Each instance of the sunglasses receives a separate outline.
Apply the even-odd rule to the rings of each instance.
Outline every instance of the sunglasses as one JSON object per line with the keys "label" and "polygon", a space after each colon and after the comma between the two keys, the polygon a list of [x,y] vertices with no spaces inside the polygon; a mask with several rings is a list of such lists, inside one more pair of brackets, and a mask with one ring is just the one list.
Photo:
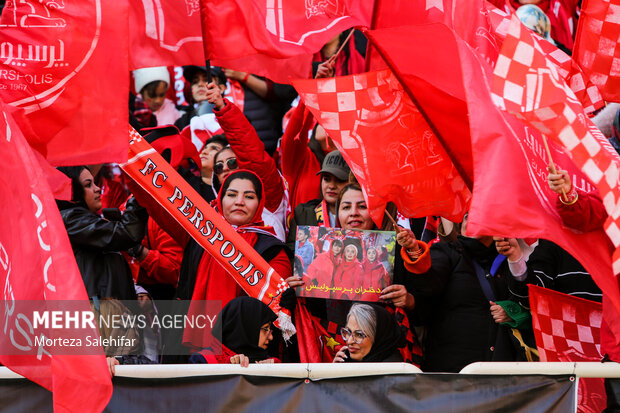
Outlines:
{"label": "sunglasses", "polygon": [[358,330],[351,332],[348,328],[344,327],[342,328],[341,329],[341,334],[342,338],[346,341],[348,341],[349,337],[353,336],[353,341],[357,344],[361,344],[367,336],[366,334],[361,331]]}
{"label": "sunglasses", "polygon": [[214,173],[217,175],[221,174],[224,170],[224,165],[225,163],[229,171],[230,170],[234,170],[238,168],[237,159],[235,158],[230,158],[224,161],[219,161],[214,164]]}

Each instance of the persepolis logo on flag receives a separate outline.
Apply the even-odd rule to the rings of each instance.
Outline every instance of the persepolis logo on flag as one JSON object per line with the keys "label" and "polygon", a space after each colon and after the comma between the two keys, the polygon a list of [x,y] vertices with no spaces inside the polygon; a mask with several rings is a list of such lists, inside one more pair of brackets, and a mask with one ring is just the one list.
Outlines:
{"label": "persepolis logo on flag", "polygon": [[[92,8],[83,4],[71,3],[65,4],[63,0],[21,0],[8,2],[0,19],[0,62],[3,66],[0,72],[0,90],[7,103],[23,108],[27,114],[49,106],[56,101],[63,92],[68,82],[78,74],[91,57],[99,41],[101,29],[101,0],[90,1]],[[67,15],[80,15],[79,37],[75,35],[77,22],[66,18]]]}

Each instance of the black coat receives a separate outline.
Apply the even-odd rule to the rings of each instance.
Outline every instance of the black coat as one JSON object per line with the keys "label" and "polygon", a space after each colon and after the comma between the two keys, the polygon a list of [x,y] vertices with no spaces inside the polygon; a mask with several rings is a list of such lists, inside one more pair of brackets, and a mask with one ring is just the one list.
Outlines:
{"label": "black coat", "polygon": [[[414,321],[427,327],[422,370],[428,371],[457,372],[470,363],[482,361],[509,361],[514,355],[509,337],[510,329],[495,323],[490,312],[490,304],[482,289],[472,260],[476,259],[487,275],[497,254],[493,243],[489,248],[474,239],[459,237],[459,241],[446,243],[442,242],[432,245],[430,250],[431,267],[427,273],[418,275],[410,274],[405,285],[417,300],[414,315]],[[508,288],[506,277],[501,274],[489,278],[496,300],[516,299],[511,294]]]}
{"label": "black coat", "polygon": [[101,298],[108,297],[124,300],[136,299],[136,295],[132,275],[128,265],[120,251],[124,251],[140,243],[145,234],[148,217],[147,211],[132,198],[127,204],[127,208],[120,221],[109,221],[91,212],[82,206],[76,206],[65,203],[59,205],[62,218],[64,223],[89,297],[97,296]]}

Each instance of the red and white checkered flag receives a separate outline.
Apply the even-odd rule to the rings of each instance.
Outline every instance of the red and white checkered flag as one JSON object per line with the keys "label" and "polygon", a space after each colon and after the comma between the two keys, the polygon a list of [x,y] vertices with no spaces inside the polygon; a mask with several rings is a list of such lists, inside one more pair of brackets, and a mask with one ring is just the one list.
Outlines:
{"label": "red and white checkered flag", "polygon": [[[620,158],[604,136],[598,130],[584,113],[584,110],[572,91],[559,76],[556,66],[546,59],[539,44],[544,40],[539,40],[513,15],[507,37],[504,42],[494,71],[492,90],[495,103],[503,109],[513,113],[544,134],[549,136],[565,150],[579,169],[586,175],[599,191],[609,216],[604,225],[605,232],[615,247],[613,255],[613,269],[615,274],[620,274],[620,189],[619,185]],[[609,290],[602,287],[600,280],[594,280],[606,291],[620,314],[620,296],[616,278],[610,281]]]}
{"label": "red and white checkered flag", "polygon": [[[602,358],[600,346],[600,334],[602,318],[602,304],[569,295],[529,284],[529,291],[530,305],[537,348],[542,362],[553,361],[569,362],[586,361],[600,361]],[[579,387],[579,412],[600,412],[606,407],[606,400],[603,379],[581,379]]]}
{"label": "red and white checkered flag", "polygon": [[333,140],[367,195],[370,213],[375,222],[381,222],[386,203],[392,200],[405,217],[440,215],[458,223],[467,209],[471,194],[445,150],[392,72],[387,69],[350,76],[324,79],[294,81],[293,84],[308,108]]}
{"label": "red and white checkered flag", "polygon": [[599,88],[606,101],[620,102],[620,0],[584,0],[582,6],[576,38],[574,54],[575,59],[581,66],[584,71]]}
{"label": "red and white checkered flag", "polygon": [[[547,41],[540,41],[537,37],[539,49],[549,61],[555,64],[559,77],[563,79],[581,103],[586,113],[591,113],[604,106],[604,101],[598,88],[582,70],[575,60],[553,44]],[[493,29],[493,33],[498,43],[502,44],[508,34],[511,20],[510,15],[499,9],[490,6],[489,15],[489,21]]]}

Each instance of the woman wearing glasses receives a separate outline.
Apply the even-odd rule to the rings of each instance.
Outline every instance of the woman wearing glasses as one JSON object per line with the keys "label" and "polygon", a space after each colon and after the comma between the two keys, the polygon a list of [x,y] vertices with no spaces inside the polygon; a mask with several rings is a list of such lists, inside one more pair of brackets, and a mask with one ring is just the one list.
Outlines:
{"label": "woman wearing glasses", "polygon": [[341,362],[402,362],[403,360],[398,350],[405,345],[405,334],[396,321],[393,315],[383,308],[375,305],[362,304],[356,303],[351,308],[347,316],[346,326],[340,330],[346,345],[340,348],[333,360],[334,363]]}
{"label": "woman wearing glasses", "polygon": [[190,358],[190,362],[194,363],[239,364],[243,367],[247,367],[251,363],[277,363],[281,361],[274,357],[269,357],[268,350],[269,343],[273,340],[272,327],[271,323],[277,318],[271,309],[261,301],[251,297],[244,296],[233,299],[225,306],[218,316],[213,328],[213,334],[220,343],[195,353]]}
{"label": "woman wearing glasses", "polygon": [[220,90],[214,83],[208,84],[207,100],[214,105],[214,111],[216,118],[224,132],[230,146],[226,147],[215,154],[214,160],[212,186],[215,192],[219,192],[220,185],[232,171],[239,169],[246,169],[255,172],[264,183],[264,208],[262,217],[265,223],[272,226],[278,239],[284,241],[286,236],[284,222],[285,222],[288,197],[284,181],[277,169],[275,161],[265,150],[265,146],[258,136],[255,130],[237,106],[223,99]]}

